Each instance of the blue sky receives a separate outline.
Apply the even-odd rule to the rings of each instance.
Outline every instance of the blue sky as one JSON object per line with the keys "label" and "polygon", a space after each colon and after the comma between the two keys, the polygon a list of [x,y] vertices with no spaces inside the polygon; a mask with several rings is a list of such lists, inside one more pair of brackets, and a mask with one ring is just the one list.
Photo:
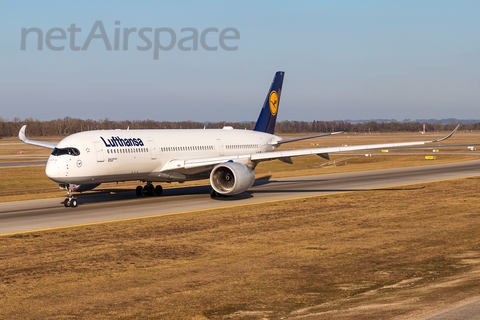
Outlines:
{"label": "blue sky", "polygon": [[[332,1],[302,1],[301,2],[257,1],[145,1],[138,3],[127,1],[24,1],[0,4],[0,117],[11,120],[15,117],[47,120],[68,117],[90,119],[184,121],[243,121],[256,120],[275,72],[281,70],[286,71],[278,118],[282,120],[397,119],[443,118],[480,119],[480,1]],[[206,51],[200,45],[197,51],[182,51],[176,46],[169,51],[158,51],[158,60],[154,60],[154,50],[140,51],[136,47],[145,45],[136,32],[130,36],[128,50],[106,50],[102,39],[93,39],[87,50],[74,51],[69,48],[70,35],[67,30],[73,24],[82,30],[76,34],[76,46],[82,46],[96,21],[102,21],[112,46],[116,27],[123,33],[123,28],[171,28],[178,39],[190,34],[181,32],[182,28],[196,28],[200,33],[207,28],[236,28],[240,34],[240,40],[225,40],[229,46],[239,45],[236,51],[225,51],[219,47],[216,51]],[[52,44],[66,47],[61,51],[51,51],[45,44],[46,33],[54,27],[66,30],[67,39],[52,40]],[[21,50],[21,28],[39,28],[43,33],[43,50],[37,50],[36,33],[27,35],[26,50]],[[210,33],[206,39],[208,46],[218,46],[218,33]],[[147,34],[153,41],[153,33]]]}

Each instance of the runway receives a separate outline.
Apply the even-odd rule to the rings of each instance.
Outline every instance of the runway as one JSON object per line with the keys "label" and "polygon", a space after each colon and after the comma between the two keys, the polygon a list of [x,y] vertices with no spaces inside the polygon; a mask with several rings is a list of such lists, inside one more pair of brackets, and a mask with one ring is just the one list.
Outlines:
{"label": "runway", "polygon": [[136,197],[134,191],[90,194],[81,195],[77,196],[79,208],[65,208],[62,203],[64,198],[7,203],[0,204],[0,235],[23,232],[112,221],[170,214],[184,213],[198,210],[227,207],[313,196],[349,192],[394,186],[480,175],[480,160],[457,163],[417,167],[313,176],[270,180],[258,180],[253,187],[243,194],[229,198],[210,199],[209,194],[210,187],[206,186],[165,189],[162,197]]}

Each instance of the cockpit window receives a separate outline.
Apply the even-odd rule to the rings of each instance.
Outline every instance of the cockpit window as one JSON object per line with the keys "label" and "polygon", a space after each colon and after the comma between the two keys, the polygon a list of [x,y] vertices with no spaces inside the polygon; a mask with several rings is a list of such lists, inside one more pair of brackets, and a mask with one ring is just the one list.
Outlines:
{"label": "cockpit window", "polygon": [[54,156],[67,155],[78,156],[80,155],[80,151],[78,149],[74,148],[54,148],[51,154]]}

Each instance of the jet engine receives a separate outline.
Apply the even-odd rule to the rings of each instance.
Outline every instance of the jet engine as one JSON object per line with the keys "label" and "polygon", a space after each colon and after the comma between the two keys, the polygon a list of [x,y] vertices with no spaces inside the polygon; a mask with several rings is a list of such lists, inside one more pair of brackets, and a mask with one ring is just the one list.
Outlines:
{"label": "jet engine", "polygon": [[252,169],[240,163],[234,162],[225,162],[215,166],[210,175],[210,182],[212,187],[218,194],[225,195],[233,195],[241,193],[251,187],[256,179]]}

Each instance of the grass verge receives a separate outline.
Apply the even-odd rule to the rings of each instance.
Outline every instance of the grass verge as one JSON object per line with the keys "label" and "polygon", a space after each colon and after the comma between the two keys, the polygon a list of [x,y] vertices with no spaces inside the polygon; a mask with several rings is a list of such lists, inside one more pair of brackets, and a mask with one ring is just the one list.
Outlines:
{"label": "grass verge", "polygon": [[[470,178],[343,194],[308,198],[136,220],[14,235],[0,237],[0,318],[109,318],[213,319],[237,318],[241,319],[292,318],[310,313],[322,313],[326,319],[337,309],[347,310],[351,307],[349,300],[361,297],[363,303],[373,303],[380,297],[400,295],[408,288],[414,288],[471,270],[473,264],[459,265],[459,255],[478,250],[480,243],[480,201],[476,195],[480,190],[479,178]],[[360,309],[352,317],[359,319],[390,319],[408,312],[403,308],[390,306],[385,311]],[[479,291],[480,280],[469,281],[469,286],[440,287],[444,295],[452,295],[459,291]],[[432,294],[420,297],[426,302],[438,296]]]}

